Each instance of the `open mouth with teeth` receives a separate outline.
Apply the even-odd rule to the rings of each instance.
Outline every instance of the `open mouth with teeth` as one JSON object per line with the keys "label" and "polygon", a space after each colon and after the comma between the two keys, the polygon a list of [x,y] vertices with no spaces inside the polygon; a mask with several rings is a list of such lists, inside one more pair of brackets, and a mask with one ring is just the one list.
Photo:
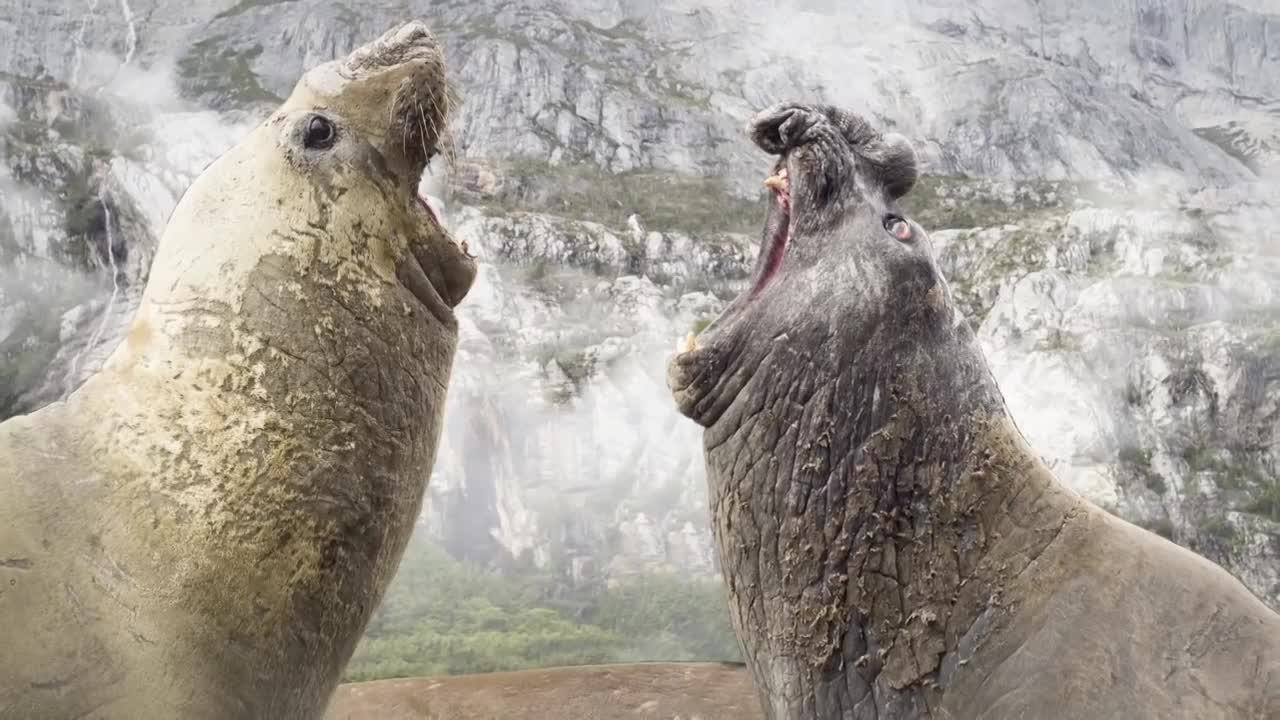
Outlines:
{"label": "open mouth with teeth", "polygon": [[467,292],[474,278],[475,266],[466,241],[456,238],[445,226],[442,214],[431,195],[427,194],[420,181],[418,189],[413,190],[413,203],[427,222],[428,238],[410,244],[411,261],[401,265],[397,271],[402,282],[421,302],[443,319],[449,316],[448,308],[454,307]]}
{"label": "open mouth with teeth", "polygon": [[[794,225],[790,178],[784,157],[776,166],[773,173],[762,184],[771,191],[771,207],[766,234],[759,252],[754,280],[751,288],[720,315],[703,333],[709,332],[725,318],[734,314],[746,302],[753,300],[763,292],[778,274],[792,239]],[[676,342],[677,354],[689,353],[699,349],[698,338],[694,333],[690,333],[684,338]]]}
{"label": "open mouth with teeth", "polygon": [[438,199],[423,189],[424,182],[420,181],[419,186],[415,193],[415,200],[419,207],[439,230],[468,257],[473,257],[470,252],[468,244],[465,239],[459,239],[446,230],[442,208],[437,206]]}
{"label": "open mouth with teeth", "polygon": [[763,264],[749,296],[754,297],[764,290],[769,283],[776,275],[782,264],[787,247],[791,239],[791,216],[792,210],[788,172],[784,163],[780,163],[775,173],[765,180],[764,185],[772,191],[772,201],[776,207],[777,219],[772,230],[765,239],[761,252]]}

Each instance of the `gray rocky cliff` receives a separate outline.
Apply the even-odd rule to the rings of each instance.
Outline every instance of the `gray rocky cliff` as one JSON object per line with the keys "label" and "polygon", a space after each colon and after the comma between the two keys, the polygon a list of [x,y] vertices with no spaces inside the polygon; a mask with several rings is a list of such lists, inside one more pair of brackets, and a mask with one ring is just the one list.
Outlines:
{"label": "gray rocky cliff", "polygon": [[167,215],[190,180],[286,93],[303,69],[338,55],[412,13],[429,21],[445,41],[463,104],[454,126],[456,161],[426,183],[447,202],[449,223],[482,257],[481,276],[462,313],[462,337],[443,444],[431,483],[424,524],[453,554],[483,563],[531,562],[586,583],[658,568],[713,575],[698,431],[673,412],[662,366],[674,340],[713,317],[744,280],[763,213],[758,186],[767,165],[742,132],[751,112],[778,99],[826,100],[854,107],[914,139],[929,173],[908,203],[933,239],[1021,427],[1063,480],[1105,507],[1221,562],[1274,605],[1280,605],[1280,313],[1274,288],[1280,287],[1280,0],[1044,3],[1036,0],[872,2],[648,2],[391,2],[95,0],[73,3],[0,2],[0,416],[54,401],[95,369],[129,319]]}

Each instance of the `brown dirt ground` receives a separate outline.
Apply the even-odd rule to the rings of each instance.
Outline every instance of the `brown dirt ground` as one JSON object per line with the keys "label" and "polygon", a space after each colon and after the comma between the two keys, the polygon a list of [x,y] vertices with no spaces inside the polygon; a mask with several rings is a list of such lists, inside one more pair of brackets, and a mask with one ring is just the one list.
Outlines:
{"label": "brown dirt ground", "polygon": [[554,668],[502,673],[386,680],[340,686],[324,720],[697,720],[761,720],[762,716],[748,669],[739,665],[714,663],[645,663]]}

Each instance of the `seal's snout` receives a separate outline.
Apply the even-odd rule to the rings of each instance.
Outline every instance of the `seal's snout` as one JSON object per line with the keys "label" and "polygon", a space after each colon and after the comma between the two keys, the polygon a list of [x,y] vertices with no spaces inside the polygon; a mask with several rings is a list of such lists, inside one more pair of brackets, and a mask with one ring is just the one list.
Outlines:
{"label": "seal's snout", "polygon": [[353,51],[344,62],[345,68],[349,74],[354,74],[393,67],[417,59],[424,59],[442,61],[442,53],[440,45],[425,23],[416,20],[401,25],[388,31],[377,39]]}
{"label": "seal's snout", "polygon": [[757,114],[752,120],[749,131],[754,143],[768,154],[782,155],[793,149],[818,140],[822,127],[829,127],[826,117],[818,110],[801,105],[791,104],[780,104],[767,109]]}
{"label": "seal's snout", "polygon": [[433,50],[437,48],[436,40],[425,23],[416,20],[409,22],[390,32],[389,46],[402,52],[407,53],[417,50]]}

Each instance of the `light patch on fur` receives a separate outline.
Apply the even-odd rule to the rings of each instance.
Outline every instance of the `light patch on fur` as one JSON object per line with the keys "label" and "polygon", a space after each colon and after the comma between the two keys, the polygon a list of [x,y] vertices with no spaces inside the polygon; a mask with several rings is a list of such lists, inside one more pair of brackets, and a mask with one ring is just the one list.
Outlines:
{"label": "light patch on fur", "polygon": [[[382,307],[385,285],[397,282],[392,250],[382,236],[371,233],[362,233],[357,241],[349,232],[337,232],[323,239],[307,238],[291,244],[289,255],[303,274],[333,272],[331,278],[334,289],[343,294],[358,292],[375,308]],[[371,213],[372,218],[377,218],[379,213]]]}
{"label": "light patch on fur", "polygon": [[947,297],[946,292],[941,283],[935,283],[931,289],[927,293],[926,300],[929,306],[934,312],[941,313],[946,311],[947,307]]}
{"label": "light patch on fur", "polygon": [[340,93],[344,85],[348,80],[341,75],[340,70],[341,61],[334,60],[308,71],[304,78],[304,82],[311,86],[317,93],[329,95],[336,95]]}
{"label": "light patch on fur", "polygon": [[[358,293],[375,308],[382,304],[387,285],[395,283],[395,258],[405,253],[403,233],[393,232],[388,217],[408,223],[408,207],[384,207],[388,201],[375,189],[373,180],[359,176],[352,186],[343,188],[345,194],[322,235],[315,234],[306,224],[313,214],[310,181],[289,165],[279,146],[279,129],[263,124],[234,149],[218,159],[192,185],[173,212],[165,234],[181,238],[181,243],[164,243],[159,250],[142,304],[180,307],[189,303],[222,303],[231,314],[240,313],[251,273],[271,254],[292,258],[301,274],[313,276],[344,294]],[[342,208],[367,207],[360,217],[369,224],[358,230],[350,226]],[[301,296],[302,287],[294,281],[291,288]],[[264,187],[273,189],[264,193],[245,190]]]}

